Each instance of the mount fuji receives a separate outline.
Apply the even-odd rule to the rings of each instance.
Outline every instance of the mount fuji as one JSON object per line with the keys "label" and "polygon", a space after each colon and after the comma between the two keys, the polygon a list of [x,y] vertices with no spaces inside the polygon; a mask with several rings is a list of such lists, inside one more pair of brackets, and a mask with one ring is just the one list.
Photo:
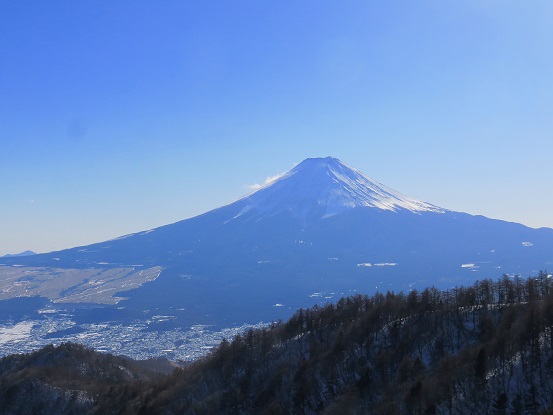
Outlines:
{"label": "mount fuji", "polygon": [[299,307],[335,300],[349,294],[407,290],[433,285],[446,288],[484,278],[496,278],[504,274],[525,276],[551,267],[553,263],[553,228],[534,229],[518,224],[453,211],[408,197],[373,180],[334,157],[307,159],[273,182],[234,202],[190,219],[91,245],[25,257],[0,259],[0,303],[34,301],[32,307],[70,308],[90,319],[108,318],[119,321],[143,320],[145,315],[171,316],[181,325],[212,324],[220,327],[286,318]]}

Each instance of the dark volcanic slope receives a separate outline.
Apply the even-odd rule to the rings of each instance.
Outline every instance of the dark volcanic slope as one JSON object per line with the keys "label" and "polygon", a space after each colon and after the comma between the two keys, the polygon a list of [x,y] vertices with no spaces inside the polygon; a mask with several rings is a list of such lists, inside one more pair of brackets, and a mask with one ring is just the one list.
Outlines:
{"label": "dark volcanic slope", "polygon": [[288,316],[296,307],[350,293],[392,289],[397,290],[432,284],[443,287],[505,273],[527,275],[553,265],[553,229],[530,229],[522,225],[451,211],[405,196],[370,179],[336,159],[307,159],[282,177],[254,193],[230,204],[190,219],[109,241],[52,253],[21,258],[2,258],[2,264],[74,268],[138,266],[145,267],[160,266],[164,268],[158,279],[124,295],[131,298],[124,303],[128,310],[158,307],[186,307],[191,322],[229,323],[236,322],[254,322]]}

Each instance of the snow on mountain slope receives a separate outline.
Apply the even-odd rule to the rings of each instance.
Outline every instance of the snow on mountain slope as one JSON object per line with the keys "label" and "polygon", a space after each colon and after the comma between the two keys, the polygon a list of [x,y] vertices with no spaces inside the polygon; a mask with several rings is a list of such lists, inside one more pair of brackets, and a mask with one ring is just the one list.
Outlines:
{"label": "snow on mountain slope", "polygon": [[[406,292],[427,287],[449,288],[481,278],[495,278],[503,274],[527,276],[551,268],[553,261],[553,229],[530,229],[522,225],[448,210],[405,196],[365,176],[333,157],[307,159],[277,180],[234,202],[189,219],[86,246],[24,257],[2,258],[0,270],[0,327],[13,327],[12,316],[35,316],[31,336],[37,331],[36,345],[54,341],[54,335],[46,332],[43,312],[57,324],[61,336],[68,330],[81,338],[104,339],[95,346],[121,352],[121,339],[98,330],[99,325],[129,328],[121,337],[136,339],[125,343],[130,347],[149,345],[153,353],[162,354],[169,348],[159,338],[175,340],[175,330],[206,324],[221,328],[285,319],[299,307],[336,300],[345,295],[389,290]],[[175,341],[175,353],[182,350]],[[76,327],[66,327],[67,319]]]}
{"label": "snow on mountain slope", "polygon": [[444,213],[446,209],[408,197],[373,180],[335,158],[331,157],[324,158],[311,158],[305,160],[280,178],[234,203],[243,205],[236,218],[249,213],[253,213],[272,216],[285,211],[291,212],[297,216],[304,218],[308,217],[323,218],[329,217],[349,209],[360,207],[370,207],[383,210],[398,211],[410,211],[414,213],[429,212]]}

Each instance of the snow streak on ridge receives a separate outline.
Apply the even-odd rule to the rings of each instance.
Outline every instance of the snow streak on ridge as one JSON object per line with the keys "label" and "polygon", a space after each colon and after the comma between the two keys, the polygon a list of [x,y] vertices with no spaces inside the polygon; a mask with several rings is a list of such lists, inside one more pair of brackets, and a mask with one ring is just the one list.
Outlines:
{"label": "snow streak on ridge", "polygon": [[241,209],[235,218],[243,215],[250,211],[258,214],[273,215],[283,211],[289,211],[302,217],[315,216],[325,218],[349,209],[360,207],[370,207],[383,210],[396,211],[406,210],[415,213],[429,212],[444,213],[446,209],[408,197],[369,178],[357,170],[346,165],[336,158],[327,157],[306,159],[298,165],[278,179],[264,186],[255,192],[235,202],[241,205]]}

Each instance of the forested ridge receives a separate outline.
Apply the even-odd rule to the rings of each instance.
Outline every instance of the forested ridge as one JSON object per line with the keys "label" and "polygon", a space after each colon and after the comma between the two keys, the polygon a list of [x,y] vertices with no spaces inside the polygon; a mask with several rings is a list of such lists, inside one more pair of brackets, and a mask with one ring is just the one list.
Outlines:
{"label": "forested ridge", "polygon": [[[60,413],[185,414],[549,414],[553,406],[553,281],[547,273],[541,271],[539,276],[527,279],[505,276],[497,281],[481,280],[471,286],[442,291],[433,288],[405,293],[379,293],[372,296],[358,295],[341,299],[337,303],[298,310],[287,323],[277,322],[265,328],[248,331],[233,339],[225,340],[207,356],[168,375],[160,375],[142,368],[139,362],[125,362],[126,376],[99,382],[99,374],[80,373],[76,382],[60,385],[56,377],[56,359],[52,359],[48,375],[27,361],[30,355],[12,356],[0,360],[0,404],[6,413],[17,413],[22,396],[32,396],[33,390],[23,389],[13,390],[13,385],[26,385],[23,374],[15,384],[12,378],[33,366],[32,377],[42,384],[83,392],[80,409],[72,409],[70,402]],[[93,360],[121,359],[95,353],[74,345],[61,345],[66,348],[76,348]],[[61,349],[50,347],[34,353],[54,353]]]}

